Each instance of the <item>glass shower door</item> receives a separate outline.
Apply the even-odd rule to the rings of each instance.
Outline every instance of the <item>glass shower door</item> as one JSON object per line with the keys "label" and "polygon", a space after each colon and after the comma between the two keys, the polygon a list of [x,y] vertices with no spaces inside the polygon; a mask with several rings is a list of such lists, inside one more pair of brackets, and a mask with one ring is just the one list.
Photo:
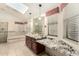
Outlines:
{"label": "glass shower door", "polygon": [[0,43],[7,42],[8,30],[8,22],[0,22]]}

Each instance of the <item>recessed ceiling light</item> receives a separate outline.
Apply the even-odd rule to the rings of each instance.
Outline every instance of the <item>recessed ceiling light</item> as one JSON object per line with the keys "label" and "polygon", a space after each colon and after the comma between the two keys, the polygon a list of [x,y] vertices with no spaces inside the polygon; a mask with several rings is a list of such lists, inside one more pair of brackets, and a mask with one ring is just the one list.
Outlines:
{"label": "recessed ceiling light", "polygon": [[30,16],[32,13],[29,13]]}
{"label": "recessed ceiling light", "polygon": [[21,3],[6,3],[6,5],[8,5],[10,7],[23,14],[27,11],[28,7],[25,5]]}
{"label": "recessed ceiling light", "polygon": [[42,7],[42,4],[39,4],[39,7]]}

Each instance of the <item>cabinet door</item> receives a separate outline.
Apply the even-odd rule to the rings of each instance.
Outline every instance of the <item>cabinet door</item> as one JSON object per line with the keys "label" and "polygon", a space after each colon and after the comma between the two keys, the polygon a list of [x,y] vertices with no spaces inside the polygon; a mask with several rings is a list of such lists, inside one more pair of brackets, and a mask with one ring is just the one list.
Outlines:
{"label": "cabinet door", "polygon": [[28,46],[31,50],[31,39],[29,39],[28,42]]}
{"label": "cabinet door", "polygon": [[45,51],[45,47],[42,45],[36,42],[33,42],[32,45],[32,50],[37,54],[42,52]]}
{"label": "cabinet door", "polygon": [[28,41],[29,39],[27,35],[26,38],[25,44],[28,46]]}
{"label": "cabinet door", "polygon": [[37,46],[36,42],[33,42],[32,40],[32,49],[34,53],[38,53]]}

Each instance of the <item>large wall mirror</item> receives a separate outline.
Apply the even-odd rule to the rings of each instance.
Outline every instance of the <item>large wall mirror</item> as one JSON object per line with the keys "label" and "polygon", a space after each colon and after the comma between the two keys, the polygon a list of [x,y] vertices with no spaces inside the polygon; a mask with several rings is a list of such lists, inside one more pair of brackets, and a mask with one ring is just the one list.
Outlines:
{"label": "large wall mirror", "polygon": [[57,31],[58,27],[58,15],[56,14],[54,15],[52,15],[47,17],[48,23],[48,35],[52,36],[56,36],[57,38],[58,34],[58,29]]}
{"label": "large wall mirror", "polygon": [[36,34],[43,34],[43,27],[44,21],[44,17],[39,17],[41,18],[37,18],[33,19],[33,33]]}

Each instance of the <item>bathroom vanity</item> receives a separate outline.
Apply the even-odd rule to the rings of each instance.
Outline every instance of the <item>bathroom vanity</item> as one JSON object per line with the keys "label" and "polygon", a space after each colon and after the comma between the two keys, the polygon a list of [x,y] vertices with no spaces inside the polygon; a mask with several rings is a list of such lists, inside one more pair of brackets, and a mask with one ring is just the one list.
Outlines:
{"label": "bathroom vanity", "polygon": [[37,36],[30,35],[26,35],[26,39],[25,43],[27,47],[31,49],[34,53],[38,54],[44,51],[49,55],[52,56],[75,56],[79,55],[79,54],[78,50],[75,50],[74,47],[73,47],[69,44],[62,40],[60,40],[53,38],[47,38],[43,39],[45,38],[42,39],[41,37]]}
{"label": "bathroom vanity", "polygon": [[38,54],[44,51],[45,51],[45,46],[37,42],[38,39],[39,41],[39,39],[28,35],[27,34],[25,43],[27,47],[31,49],[34,53]]}

